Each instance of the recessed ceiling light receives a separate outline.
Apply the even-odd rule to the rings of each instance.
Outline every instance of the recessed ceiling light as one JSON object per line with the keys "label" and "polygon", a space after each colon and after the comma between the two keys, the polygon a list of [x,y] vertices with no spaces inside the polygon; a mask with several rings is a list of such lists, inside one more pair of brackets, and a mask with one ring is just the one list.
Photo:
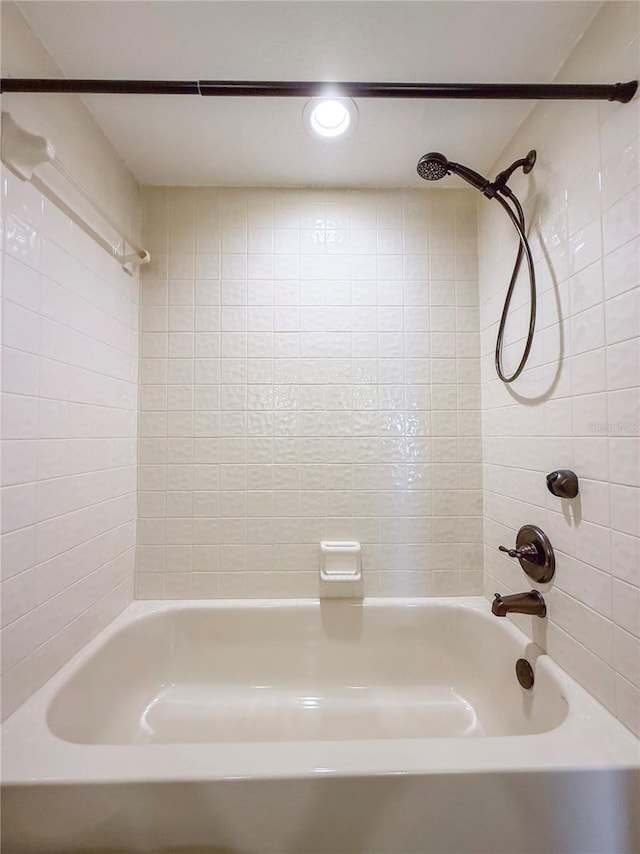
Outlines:
{"label": "recessed ceiling light", "polygon": [[325,141],[334,141],[340,138],[344,138],[346,134],[352,130],[357,118],[358,112],[354,100],[347,98],[328,98],[312,98],[305,106],[303,114],[303,120],[305,127],[309,133],[320,138]]}

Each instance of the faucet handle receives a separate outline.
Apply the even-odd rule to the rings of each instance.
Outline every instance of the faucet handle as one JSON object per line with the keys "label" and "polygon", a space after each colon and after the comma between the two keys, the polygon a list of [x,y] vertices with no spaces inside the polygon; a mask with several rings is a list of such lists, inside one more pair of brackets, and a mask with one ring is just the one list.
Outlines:
{"label": "faucet handle", "polygon": [[512,558],[524,559],[533,562],[537,562],[538,556],[538,551],[534,545],[529,543],[525,545],[521,548],[511,549],[501,545],[497,548],[501,551],[508,554]]}

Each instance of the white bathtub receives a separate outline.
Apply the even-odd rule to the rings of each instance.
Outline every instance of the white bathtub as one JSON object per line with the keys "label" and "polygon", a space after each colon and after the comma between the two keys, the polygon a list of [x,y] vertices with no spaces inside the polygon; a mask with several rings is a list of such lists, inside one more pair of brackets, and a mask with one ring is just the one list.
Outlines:
{"label": "white bathtub", "polygon": [[[135,602],[24,705],[3,726],[3,852],[140,851],[240,852],[244,854],[461,852],[585,854],[640,851],[637,810],[632,807],[640,792],[640,742],[507,620],[493,617],[484,598],[350,602]],[[534,666],[535,687],[525,691],[515,679],[515,661],[522,656]]]}

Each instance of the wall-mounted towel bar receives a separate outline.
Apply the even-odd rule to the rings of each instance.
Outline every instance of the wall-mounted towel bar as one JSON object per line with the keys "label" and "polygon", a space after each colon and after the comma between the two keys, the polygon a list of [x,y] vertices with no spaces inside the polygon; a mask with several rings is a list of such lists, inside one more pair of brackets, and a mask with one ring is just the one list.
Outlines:
{"label": "wall-mounted towel bar", "polygon": [[[124,235],[120,227],[56,157],[53,145],[45,137],[30,133],[20,126],[8,112],[2,112],[2,125],[1,160],[21,180],[28,181],[106,251],[120,263],[124,271],[132,275],[138,267],[151,259],[149,253],[130,238]],[[35,172],[39,166],[55,169],[58,178],[62,177],[64,185],[69,185],[74,193],[96,214],[98,222],[92,224],[71,205],[53,182]],[[104,233],[111,232],[115,237],[110,240]]]}

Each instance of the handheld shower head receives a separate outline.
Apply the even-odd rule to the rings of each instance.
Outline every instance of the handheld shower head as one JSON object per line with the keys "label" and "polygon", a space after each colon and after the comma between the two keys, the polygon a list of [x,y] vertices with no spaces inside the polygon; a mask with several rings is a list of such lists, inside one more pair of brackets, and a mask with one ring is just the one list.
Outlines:
{"label": "handheld shower head", "polygon": [[[457,175],[479,190],[489,199],[495,198],[504,209],[513,223],[519,239],[519,246],[500,321],[495,353],[495,365],[498,376],[504,383],[510,383],[518,377],[524,368],[530,352],[535,328],[536,310],[536,285],[533,258],[526,235],[524,211],[518,199],[506,184],[516,169],[521,168],[526,175],[531,171],[536,161],[536,151],[531,149],[525,157],[515,161],[492,182],[470,168],[461,164],[449,161],[444,155],[438,152],[430,152],[421,157],[417,165],[417,171],[421,178],[430,181],[439,180],[449,174]],[[529,330],[522,357],[516,369],[508,376],[504,373],[502,352],[505,326],[512,296],[521,266],[522,260],[526,257],[529,274],[530,296]]]}
{"label": "handheld shower head", "polygon": [[478,173],[466,166],[450,161],[442,154],[438,152],[429,152],[420,159],[417,166],[417,171],[421,178],[431,181],[438,180],[449,174],[456,174],[478,189],[490,198],[494,195],[490,182]]}
{"label": "handheld shower head", "polygon": [[439,180],[447,175],[449,165],[447,159],[443,154],[436,152],[430,152],[421,157],[417,166],[417,171],[421,178],[431,181]]}

